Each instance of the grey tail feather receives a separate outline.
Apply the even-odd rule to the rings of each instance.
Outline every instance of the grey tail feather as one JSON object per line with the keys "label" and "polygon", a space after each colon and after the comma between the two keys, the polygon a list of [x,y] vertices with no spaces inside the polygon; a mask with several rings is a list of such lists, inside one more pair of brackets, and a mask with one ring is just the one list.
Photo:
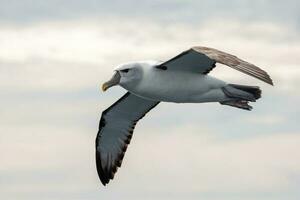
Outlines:
{"label": "grey tail feather", "polygon": [[225,105],[226,105],[239,108],[242,109],[251,111],[253,107],[248,104],[248,101],[242,100],[231,100],[227,101],[220,102],[220,104]]}
{"label": "grey tail feather", "polygon": [[249,93],[253,95],[256,100],[260,98],[261,98],[261,94],[262,92],[258,86],[249,86],[243,85],[231,84],[227,84],[230,86],[235,88]]}
{"label": "grey tail feather", "polygon": [[248,110],[252,110],[252,108],[249,104],[248,105],[249,101],[255,102],[257,99],[261,98],[261,91],[259,87],[255,86],[249,86],[232,84],[228,84],[228,85],[222,88],[225,95],[230,98],[230,99],[226,101],[220,102],[223,105],[227,105],[243,109]]}

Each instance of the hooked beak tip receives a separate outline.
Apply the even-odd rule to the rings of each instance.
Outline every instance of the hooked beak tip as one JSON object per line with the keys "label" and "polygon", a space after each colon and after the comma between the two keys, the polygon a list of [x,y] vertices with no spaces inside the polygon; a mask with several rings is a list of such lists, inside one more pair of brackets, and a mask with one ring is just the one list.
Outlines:
{"label": "hooked beak tip", "polygon": [[104,93],[108,88],[106,84],[103,84],[101,88]]}
{"label": "hooked beak tip", "polygon": [[119,84],[121,77],[119,73],[117,73],[119,72],[115,73],[113,77],[108,81],[103,84],[101,88],[103,92],[104,92],[109,89],[109,88]]}

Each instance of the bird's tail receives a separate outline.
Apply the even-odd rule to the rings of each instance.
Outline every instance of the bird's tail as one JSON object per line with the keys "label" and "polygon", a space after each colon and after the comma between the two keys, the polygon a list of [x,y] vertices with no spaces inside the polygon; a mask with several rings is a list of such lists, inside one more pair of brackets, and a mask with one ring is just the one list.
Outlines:
{"label": "bird's tail", "polygon": [[254,102],[258,99],[261,98],[261,91],[259,87],[257,86],[248,86],[242,85],[228,84],[228,85],[222,88],[224,94],[230,99],[219,103],[221,103],[223,105],[227,105],[247,110],[251,110],[253,108],[248,104],[250,100],[250,102]]}

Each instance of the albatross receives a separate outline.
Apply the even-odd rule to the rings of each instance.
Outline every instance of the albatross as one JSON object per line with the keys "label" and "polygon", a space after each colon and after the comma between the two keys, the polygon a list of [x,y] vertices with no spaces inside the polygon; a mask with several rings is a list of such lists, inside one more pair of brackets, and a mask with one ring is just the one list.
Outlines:
{"label": "albatross", "polygon": [[104,186],[113,178],[117,170],[121,166],[124,155],[132,137],[135,126],[140,119],[148,112],[161,102],[188,103],[218,102],[222,105],[230,106],[246,110],[251,110],[250,102],[254,102],[261,97],[261,89],[257,86],[230,84],[215,78],[208,75],[216,66],[217,62],[254,77],[273,86],[272,80],[266,72],[258,67],[235,56],[212,48],[195,46],[164,62],[158,61],[146,61],[132,62],[119,65],[114,71],[113,77],[102,85],[102,90],[105,91],[114,86],[119,85],[128,91],[125,95],[104,111],[103,110],[99,125],[99,130],[96,139],[96,164],[97,170],[100,180]]}

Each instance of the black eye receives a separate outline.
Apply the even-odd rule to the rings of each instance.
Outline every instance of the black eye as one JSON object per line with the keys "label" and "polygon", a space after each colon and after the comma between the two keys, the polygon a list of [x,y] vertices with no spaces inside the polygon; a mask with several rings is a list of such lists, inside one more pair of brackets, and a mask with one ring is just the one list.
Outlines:
{"label": "black eye", "polygon": [[127,73],[129,72],[129,69],[128,69],[119,70],[122,72]]}

